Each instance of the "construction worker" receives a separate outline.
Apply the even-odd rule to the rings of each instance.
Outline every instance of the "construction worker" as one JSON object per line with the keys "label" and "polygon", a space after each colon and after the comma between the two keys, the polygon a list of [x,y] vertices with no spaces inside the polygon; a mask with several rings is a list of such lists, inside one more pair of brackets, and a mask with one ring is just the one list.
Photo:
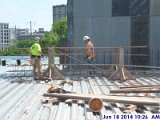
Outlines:
{"label": "construction worker", "polygon": [[33,67],[33,71],[34,79],[39,79],[40,78],[42,73],[41,70],[41,55],[42,51],[41,53],[41,47],[39,43],[40,38],[38,37],[36,37],[35,40],[34,44],[32,45],[30,49],[31,59]]}
{"label": "construction worker", "polygon": [[89,36],[84,36],[83,38],[84,42],[86,45],[85,58],[87,59],[87,63],[90,64],[94,63],[93,62],[93,60],[95,56],[94,50],[94,46],[92,42],[91,41]]}
{"label": "construction worker", "polygon": [[[95,56],[94,50],[94,46],[92,42],[91,41],[89,36],[85,36],[84,35],[83,40],[86,45],[85,56],[85,58],[88,64],[92,64],[93,64],[93,60]],[[93,66],[91,66],[89,65],[88,70],[88,74],[90,75],[95,73],[93,73],[94,71]]]}

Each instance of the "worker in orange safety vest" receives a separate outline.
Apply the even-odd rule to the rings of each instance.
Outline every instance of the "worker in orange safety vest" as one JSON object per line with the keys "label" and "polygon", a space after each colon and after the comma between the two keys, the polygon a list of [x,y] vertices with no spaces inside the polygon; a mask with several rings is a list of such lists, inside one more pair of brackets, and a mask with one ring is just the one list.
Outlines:
{"label": "worker in orange safety vest", "polygon": [[89,36],[85,36],[84,35],[83,40],[86,45],[85,56],[86,59],[88,64],[92,64],[93,62],[94,57],[95,59],[94,47],[93,43],[91,41]]}

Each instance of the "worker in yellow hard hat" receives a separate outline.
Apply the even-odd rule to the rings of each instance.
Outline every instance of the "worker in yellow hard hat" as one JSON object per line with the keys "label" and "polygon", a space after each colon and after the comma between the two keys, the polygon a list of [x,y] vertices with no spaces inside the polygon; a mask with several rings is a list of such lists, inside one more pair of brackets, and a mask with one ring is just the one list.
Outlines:
{"label": "worker in yellow hard hat", "polygon": [[33,66],[33,71],[34,79],[40,79],[40,78],[42,74],[41,69],[41,53],[42,55],[41,47],[39,43],[40,38],[38,37],[36,37],[35,40],[34,44],[32,45],[30,49],[31,59]]}

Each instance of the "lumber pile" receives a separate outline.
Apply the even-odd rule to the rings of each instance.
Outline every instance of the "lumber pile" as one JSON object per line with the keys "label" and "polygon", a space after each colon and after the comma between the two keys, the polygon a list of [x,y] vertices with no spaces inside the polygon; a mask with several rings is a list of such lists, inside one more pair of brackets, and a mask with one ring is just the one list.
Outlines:
{"label": "lumber pile", "polygon": [[51,87],[49,88],[47,92],[50,93],[74,93],[63,89],[60,87],[55,85],[51,85]]}
{"label": "lumber pile", "polygon": [[[148,95],[149,92],[154,93],[159,91],[157,90],[156,92],[154,89],[154,91],[146,89],[146,87],[152,87],[152,84],[151,86],[147,85],[144,86],[142,85],[137,88],[139,86],[127,86],[130,88],[121,87],[121,89],[116,90],[112,90],[109,92],[114,93],[125,93],[125,94],[129,92],[138,93],[144,93],[141,97],[140,95],[134,96],[127,96],[110,94],[106,95],[96,94],[80,94],[74,93],[70,91],[67,91],[61,88],[61,86],[67,83],[72,85],[73,84],[69,82],[71,81],[63,81],[59,84],[60,86],[55,85],[51,85],[47,92],[48,93],[44,93],[43,96],[48,98],[42,103],[49,104],[47,103],[57,104],[60,100],[64,101],[68,100],[72,100],[76,101],[79,100],[83,100],[87,103],[88,103],[90,110],[94,112],[99,112],[103,107],[103,102],[117,103],[121,103],[127,105],[129,105],[124,109],[123,113],[128,113],[144,107],[144,105],[153,106],[159,106],[160,104],[160,98],[148,96]],[[155,86],[158,87],[160,86]],[[145,89],[142,88],[144,87]]]}

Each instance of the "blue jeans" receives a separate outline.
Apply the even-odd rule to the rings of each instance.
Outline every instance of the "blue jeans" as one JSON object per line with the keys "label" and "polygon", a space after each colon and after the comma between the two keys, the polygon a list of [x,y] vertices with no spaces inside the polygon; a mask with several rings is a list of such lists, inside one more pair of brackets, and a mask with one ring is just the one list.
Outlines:
{"label": "blue jeans", "polygon": [[93,59],[91,58],[87,58],[87,63],[89,64],[93,64]]}
{"label": "blue jeans", "polygon": [[92,74],[92,70],[93,70],[92,66],[89,65],[93,64],[93,59],[91,58],[87,58],[87,64],[89,64],[88,69],[88,75],[91,75]]}

